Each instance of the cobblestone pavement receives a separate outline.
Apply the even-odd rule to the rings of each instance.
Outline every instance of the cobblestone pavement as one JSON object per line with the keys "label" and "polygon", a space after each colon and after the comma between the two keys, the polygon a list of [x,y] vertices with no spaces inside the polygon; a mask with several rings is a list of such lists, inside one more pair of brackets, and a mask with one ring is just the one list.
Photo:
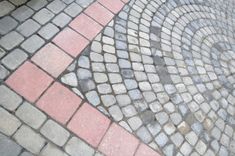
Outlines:
{"label": "cobblestone pavement", "polygon": [[124,156],[159,156],[156,151],[160,151],[162,155],[173,156],[189,155],[194,156],[200,155],[211,156],[215,155],[224,156],[235,156],[235,150],[235,45],[234,36],[235,4],[234,0],[121,0],[54,0],[1,0],[0,5],[0,156],[29,156],[33,155],[52,156],[98,156],[102,155],[113,156],[119,155]]}
{"label": "cobblestone pavement", "polygon": [[82,97],[88,100],[91,104],[125,128],[153,148],[159,150],[165,155],[180,155],[235,156],[235,42],[234,38],[235,26],[235,1],[231,0],[224,1],[219,0],[131,0],[118,15],[105,28],[67,69],[59,80]]}

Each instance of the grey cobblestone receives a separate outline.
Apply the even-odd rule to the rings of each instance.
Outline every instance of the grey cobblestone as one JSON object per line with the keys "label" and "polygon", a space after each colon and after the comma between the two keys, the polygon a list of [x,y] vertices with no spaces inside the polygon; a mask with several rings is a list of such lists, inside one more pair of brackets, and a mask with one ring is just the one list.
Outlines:
{"label": "grey cobblestone", "polygon": [[0,155],[3,156],[16,156],[20,154],[22,148],[14,142],[2,134],[0,132]]}
{"label": "grey cobblestone", "polygon": [[0,33],[1,35],[5,35],[6,34],[17,26],[18,22],[11,17],[9,16],[5,16],[1,19],[0,20]]}
{"label": "grey cobblestone", "polygon": [[52,12],[45,8],[42,9],[36,13],[33,17],[33,19],[34,19],[41,24],[42,24],[42,25],[46,23],[50,20],[55,16]]}
{"label": "grey cobblestone", "polygon": [[18,33],[14,31],[13,31],[9,33],[0,39],[0,45],[7,50],[11,50],[12,49],[18,45],[24,40],[23,36]]}
{"label": "grey cobblestone", "polygon": [[12,115],[2,108],[0,108],[0,117],[1,115],[0,122],[0,132],[4,133],[4,134],[9,136],[13,134],[19,127],[21,124],[21,123],[16,117]]}
{"label": "grey cobblestone", "polygon": [[66,152],[70,154],[71,156],[84,155],[85,152],[87,156],[92,156],[94,154],[94,150],[81,140],[75,137],[72,137],[68,142],[65,147]]}
{"label": "grey cobblestone", "polygon": [[5,57],[2,59],[2,63],[8,68],[11,70],[14,70],[15,69],[20,65],[27,59],[28,55],[23,51],[19,49],[16,49],[14,50]]}
{"label": "grey cobblestone", "polygon": [[45,139],[40,136],[40,135],[36,133],[30,128],[24,125],[22,126],[21,126],[19,130],[15,133],[13,137],[16,141],[17,142],[26,149],[35,154],[39,154],[40,150],[41,150],[45,143]]}
{"label": "grey cobblestone", "polygon": [[18,33],[19,32],[26,37],[30,36],[31,35],[35,32],[40,28],[40,25],[33,20],[31,19],[30,19],[26,21],[20,25],[17,29]]}
{"label": "grey cobblestone", "polygon": [[20,104],[22,102],[22,98],[8,88],[6,86],[2,85],[0,87],[0,94],[1,96],[0,101],[0,105],[7,109],[11,111],[15,110]]}
{"label": "grey cobblestone", "polygon": [[37,35],[34,35],[32,36],[26,40],[21,44],[21,47],[28,52],[32,54],[33,53],[37,51],[45,42],[42,38]]}
{"label": "grey cobblestone", "polygon": [[58,124],[55,122],[51,120],[48,120],[42,127],[40,131],[43,135],[54,143],[58,145],[59,146],[63,146],[68,139],[69,135],[70,135],[69,132],[62,127]]}
{"label": "grey cobblestone", "polygon": [[61,28],[62,28],[71,21],[71,17],[70,17],[64,13],[61,13],[55,17],[52,21],[54,24]]}
{"label": "grey cobblestone", "polygon": [[21,22],[26,20],[27,19],[32,15],[33,15],[34,11],[28,7],[24,5],[18,8],[13,12],[12,13],[11,15],[15,18]]}
{"label": "grey cobblestone", "polygon": [[49,23],[48,24],[41,28],[38,32],[38,34],[42,37],[47,40],[51,39],[58,31],[59,33],[59,29],[53,24]]}
{"label": "grey cobblestone", "polygon": [[3,1],[1,1],[0,4],[0,17],[2,17],[9,13],[11,11],[15,8],[14,5],[13,5],[9,2],[5,0]]}
{"label": "grey cobblestone", "polygon": [[46,119],[46,115],[45,115],[37,109],[30,104],[26,102],[25,102],[17,109],[16,113],[16,117],[17,116],[22,120],[28,125],[35,129],[38,129],[43,123]]}

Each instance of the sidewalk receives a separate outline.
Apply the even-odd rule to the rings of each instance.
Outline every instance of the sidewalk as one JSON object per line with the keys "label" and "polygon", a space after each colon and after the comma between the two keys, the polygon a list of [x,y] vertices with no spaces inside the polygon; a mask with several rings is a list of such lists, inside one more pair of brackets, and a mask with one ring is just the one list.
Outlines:
{"label": "sidewalk", "polygon": [[0,1],[0,130],[0,156],[26,156],[31,155],[54,156],[97,156],[101,155],[114,156],[131,156],[188,155],[192,156],[235,155],[235,90],[235,72],[234,9],[235,4],[232,0],[224,2],[205,1],[143,0],[56,0],[52,1],[42,0],[23,0],[19,1],[13,0],[7,1]]}

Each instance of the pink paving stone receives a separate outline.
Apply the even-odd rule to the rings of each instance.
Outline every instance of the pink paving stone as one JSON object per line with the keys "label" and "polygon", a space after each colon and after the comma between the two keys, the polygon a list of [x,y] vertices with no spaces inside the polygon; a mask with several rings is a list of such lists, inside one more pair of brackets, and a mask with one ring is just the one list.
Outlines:
{"label": "pink paving stone", "polygon": [[75,57],[89,44],[88,40],[83,37],[79,34],[73,30],[69,28],[66,28],[58,34],[53,40],[54,43],[60,47],[69,54]]}
{"label": "pink paving stone", "polygon": [[35,102],[37,98],[41,95],[43,91],[45,91],[48,86],[52,83],[53,79],[43,71],[29,61],[26,61],[23,65],[18,68],[6,81],[6,84],[18,93],[31,102]]}
{"label": "pink paving stone", "polygon": [[92,19],[86,15],[82,13],[81,15],[80,15],[76,18],[70,23],[70,27],[71,27],[81,34],[86,37],[90,40],[91,40],[101,31],[103,27]]}
{"label": "pink paving stone", "polygon": [[68,125],[68,129],[69,129],[79,136],[85,140],[94,147],[97,147],[99,143],[104,135],[109,126],[110,122],[110,121],[107,117],[102,114],[97,110],[88,104],[86,102],[78,111],[74,116]]}
{"label": "pink paving stone", "polygon": [[45,70],[53,76],[56,77],[60,75],[72,61],[72,58],[57,47],[54,45],[50,43],[49,43],[40,50],[33,56],[32,61]]}
{"label": "pink paving stone", "polygon": [[136,154],[134,155],[137,156],[160,156],[158,153],[146,145],[142,143],[141,143],[138,149],[137,150]]}
{"label": "pink paving stone", "polygon": [[94,3],[87,8],[84,12],[88,15],[90,16],[98,22],[104,26],[107,24],[108,24],[108,23],[114,16],[110,11],[105,8],[97,2]]}
{"label": "pink paving stone", "polygon": [[71,91],[59,83],[55,82],[45,93],[39,100],[36,104],[38,107],[44,111],[54,119],[58,121],[63,124],[65,124],[71,117],[81,103],[82,100],[76,95]]}
{"label": "pink paving stone", "polygon": [[132,135],[119,126],[117,124],[113,123],[104,137],[100,144],[98,149],[106,155],[109,156],[132,156],[136,150],[137,147],[139,143],[138,139],[137,139]]}
{"label": "pink paving stone", "polygon": [[100,3],[107,8],[112,12],[115,14],[117,14],[121,9],[124,5],[124,3],[122,1],[118,0],[98,0],[99,4]]}

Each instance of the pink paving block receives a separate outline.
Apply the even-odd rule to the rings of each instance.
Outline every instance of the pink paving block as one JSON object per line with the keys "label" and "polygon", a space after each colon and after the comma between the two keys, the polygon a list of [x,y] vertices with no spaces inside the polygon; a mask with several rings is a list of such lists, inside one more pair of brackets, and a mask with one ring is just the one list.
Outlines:
{"label": "pink paving block", "polygon": [[82,13],[82,14],[77,17],[70,23],[70,27],[71,27],[84,36],[90,40],[91,40],[101,31],[103,27],[99,24],[93,20],[93,19]]}
{"label": "pink paving block", "polygon": [[88,15],[90,16],[98,22],[104,26],[107,24],[108,24],[108,23],[114,16],[110,11],[105,8],[97,2],[94,3],[87,8],[84,12]]}
{"label": "pink paving block", "polygon": [[158,153],[146,145],[142,143],[141,143],[138,149],[137,150],[136,154],[134,155],[137,156],[160,156]]}
{"label": "pink paving block", "polygon": [[82,52],[83,49],[89,44],[88,40],[83,37],[79,34],[73,30],[69,28],[66,28],[56,36],[53,40],[54,43],[60,47],[66,52],[74,57],[75,57]]}
{"label": "pink paving block", "polygon": [[53,79],[43,71],[29,61],[26,61],[23,65],[16,70],[6,81],[6,84],[9,86],[18,93],[31,102],[35,102],[37,98],[41,95],[43,91],[45,91],[48,86],[52,83]]}
{"label": "pink paving block", "polygon": [[79,136],[85,140],[94,147],[97,147],[102,138],[109,126],[110,122],[110,120],[105,116],[88,104],[86,102],[78,111],[72,119],[68,125],[68,129],[69,129]]}
{"label": "pink paving block", "polygon": [[117,14],[121,9],[124,5],[124,3],[122,1],[118,0],[98,0],[99,4],[100,3],[107,8],[112,12],[115,14]]}
{"label": "pink paving block", "polygon": [[49,43],[40,50],[33,56],[32,61],[45,70],[49,73],[56,78],[56,77],[60,75],[72,61],[72,58],[60,49],[54,45],[50,43]]}
{"label": "pink paving block", "polygon": [[59,83],[55,82],[45,93],[39,100],[36,104],[38,107],[44,111],[54,119],[58,121],[63,124],[65,124],[71,117],[81,103],[82,100],[70,90],[63,86]]}
{"label": "pink paving block", "polygon": [[106,155],[109,156],[132,156],[136,150],[137,147],[139,143],[138,139],[137,139],[132,135],[125,130],[119,126],[117,124],[113,123],[104,137],[100,144],[98,149]]}

